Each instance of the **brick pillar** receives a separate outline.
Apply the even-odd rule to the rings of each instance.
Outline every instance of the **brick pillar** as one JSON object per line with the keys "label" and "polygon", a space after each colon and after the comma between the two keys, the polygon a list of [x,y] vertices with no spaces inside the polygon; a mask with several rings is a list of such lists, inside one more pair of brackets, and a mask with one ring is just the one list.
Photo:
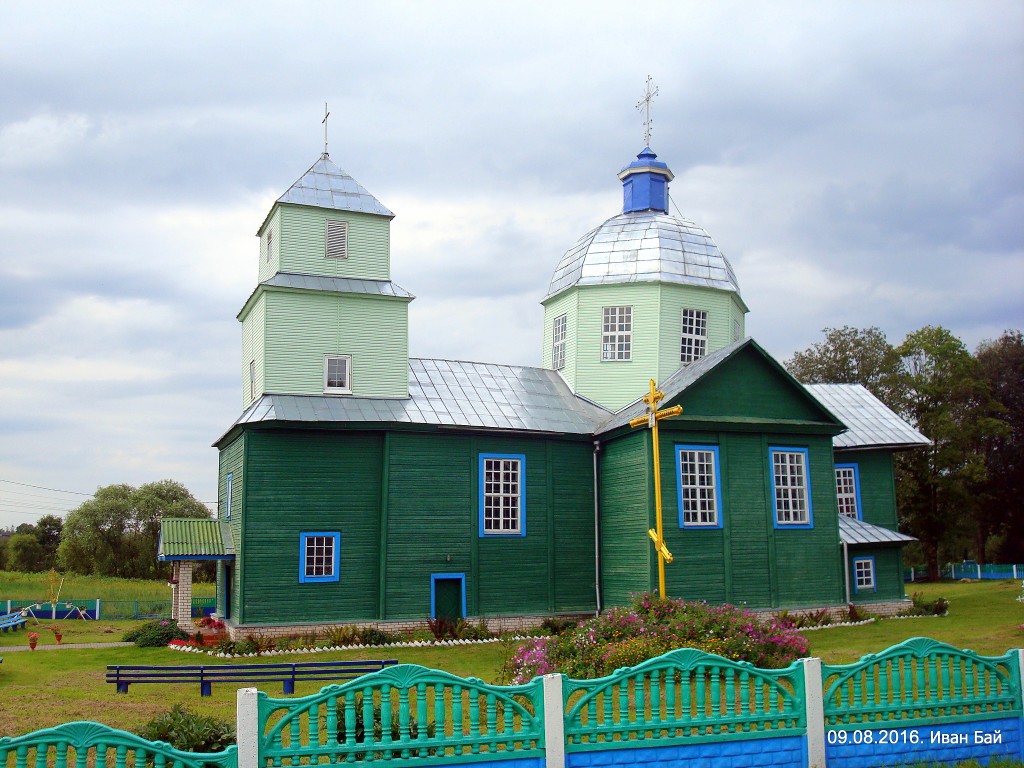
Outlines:
{"label": "brick pillar", "polygon": [[172,599],[172,617],[181,629],[190,633],[194,630],[191,617],[192,591],[192,573],[194,565],[192,561],[175,561],[175,575],[177,583],[173,586]]}

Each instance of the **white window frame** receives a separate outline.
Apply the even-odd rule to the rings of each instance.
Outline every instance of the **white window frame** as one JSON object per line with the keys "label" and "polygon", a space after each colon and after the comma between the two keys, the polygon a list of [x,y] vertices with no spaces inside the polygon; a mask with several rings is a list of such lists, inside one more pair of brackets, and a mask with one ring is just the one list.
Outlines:
{"label": "white window frame", "polygon": [[525,511],[525,455],[493,454],[481,453],[479,464],[480,501],[479,516],[479,533],[481,537],[498,536],[526,536]]}
{"label": "white window frame", "polygon": [[250,377],[250,401],[252,401],[255,397],[256,368],[254,359],[250,361],[249,371]]}
{"label": "white window frame", "polygon": [[837,503],[837,510],[839,515],[843,515],[855,519],[863,519],[860,499],[858,469],[857,464],[836,464],[835,468]]}
{"label": "white window frame", "polygon": [[684,528],[722,528],[721,508],[721,496],[718,447],[707,445],[676,445],[676,467],[680,526]]}
{"label": "white window frame", "polygon": [[348,222],[340,220],[329,220],[325,221],[325,257],[335,259],[348,259]]}
{"label": "white window frame", "polygon": [[680,358],[681,364],[689,364],[707,355],[707,311],[689,308],[684,308],[681,312]]}
{"label": "white window frame", "polygon": [[732,325],[732,342],[739,341],[741,337],[741,325],[739,319],[734,319]]}
{"label": "white window frame", "polygon": [[566,341],[567,315],[564,313],[554,318],[552,325],[552,369],[559,370],[565,367],[566,359]]}
{"label": "white window frame", "polygon": [[[302,532],[300,538],[299,583],[311,583],[334,582],[339,581],[340,539],[340,532]],[[326,567],[329,562],[330,568]]]}
{"label": "white window frame", "polygon": [[611,306],[602,308],[602,344],[601,361],[606,362],[622,362],[631,361],[632,318],[632,306]]}
{"label": "white window frame", "polygon": [[230,519],[231,515],[233,484],[233,473],[228,473],[225,480],[225,512],[224,519]]}
{"label": "white window frame", "polygon": [[809,452],[807,448],[771,447],[769,451],[769,457],[772,482],[772,495],[774,514],[774,523],[776,528],[813,528],[809,470]]}
{"label": "white window frame", "polygon": [[853,559],[854,588],[857,593],[864,591],[877,591],[877,582],[875,570],[875,561],[874,557],[859,557]]}
{"label": "white window frame", "polygon": [[[324,394],[352,394],[352,359],[351,355],[330,354],[324,354],[323,380]],[[333,361],[345,361],[345,376],[341,386],[331,384],[330,368]]]}

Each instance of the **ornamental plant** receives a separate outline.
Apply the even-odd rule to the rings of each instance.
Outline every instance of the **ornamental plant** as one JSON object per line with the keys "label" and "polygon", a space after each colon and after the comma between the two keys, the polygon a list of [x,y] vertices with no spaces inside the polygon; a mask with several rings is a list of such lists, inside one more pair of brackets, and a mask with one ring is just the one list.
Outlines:
{"label": "ornamental plant", "polygon": [[516,684],[527,682],[535,676],[558,671],[579,679],[602,677],[623,666],[633,666],[677,648],[693,648],[737,661],[747,661],[763,669],[784,667],[807,653],[809,644],[789,623],[772,616],[761,618],[749,611],[730,606],[671,599],[662,600],[654,593],[647,592],[635,596],[631,605],[612,609],[559,635],[537,639],[524,644],[507,663],[504,676]]}

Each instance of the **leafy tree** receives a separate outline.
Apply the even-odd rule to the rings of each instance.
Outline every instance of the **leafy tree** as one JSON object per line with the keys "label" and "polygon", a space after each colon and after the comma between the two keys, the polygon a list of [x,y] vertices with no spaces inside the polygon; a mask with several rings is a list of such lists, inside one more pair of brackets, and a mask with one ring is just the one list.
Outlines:
{"label": "leafy tree", "polygon": [[907,371],[907,392],[903,414],[934,443],[927,448],[902,454],[898,463],[898,490],[905,529],[921,540],[932,576],[937,578],[941,551],[952,546],[958,536],[972,536],[983,552],[987,532],[980,499],[987,480],[982,443],[1006,429],[1004,423],[993,416],[997,407],[981,374],[979,363],[968,351],[961,341],[944,328],[928,326],[908,335],[898,349]]}
{"label": "leafy tree", "polygon": [[8,568],[15,571],[34,572],[45,570],[43,559],[43,550],[36,536],[29,532],[15,533],[7,542],[6,551],[6,563]]}
{"label": "leafy tree", "polygon": [[58,562],[62,568],[80,573],[131,578],[153,578],[161,573],[156,558],[160,520],[163,516],[208,518],[211,512],[181,484],[170,479],[146,484],[138,488],[123,484],[106,486],[98,489],[94,497],[69,513],[64,523],[58,554]]}
{"label": "leafy tree", "polygon": [[993,396],[1000,406],[1000,416],[1007,426],[1001,434],[988,436],[983,442],[983,451],[988,473],[988,482],[981,500],[984,525],[1000,539],[995,555],[999,562],[1024,562],[1024,451],[1024,338],[1019,330],[1007,330],[998,340],[983,342],[976,353],[983,379],[988,383]]}
{"label": "leafy tree", "polygon": [[839,329],[824,328],[825,340],[797,353],[784,364],[789,372],[802,383],[860,383],[894,411],[901,412],[905,390],[903,362],[898,352],[887,340],[884,333],[876,327],[861,329],[845,326]]}

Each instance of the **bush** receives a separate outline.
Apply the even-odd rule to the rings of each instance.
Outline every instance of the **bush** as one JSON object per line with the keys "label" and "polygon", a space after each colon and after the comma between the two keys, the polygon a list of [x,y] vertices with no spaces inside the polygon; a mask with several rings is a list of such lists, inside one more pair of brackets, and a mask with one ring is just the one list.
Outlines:
{"label": "bush", "polygon": [[567,617],[552,616],[544,619],[541,626],[549,635],[559,635],[568,630],[574,629],[579,626],[580,622],[578,619]]}
{"label": "bush", "polygon": [[[356,693],[354,700],[354,742],[364,744],[366,737],[363,708],[363,693]],[[344,744],[347,739],[347,726],[344,701],[339,701],[337,708],[338,732],[337,741]],[[373,728],[372,741],[379,743],[383,736],[382,714],[378,703],[373,706]],[[390,736],[393,741],[399,741],[401,736],[399,712],[393,711],[391,717]],[[421,726],[416,719],[415,711],[410,710],[410,717],[408,725],[410,739],[418,738]],[[427,738],[435,738],[436,728],[434,721],[429,721],[424,725]],[[356,753],[355,758],[360,761],[366,759],[367,753]],[[434,755],[438,752],[434,746],[427,749],[428,755]],[[372,759],[380,759],[384,753],[372,753]]]}
{"label": "bush", "polygon": [[401,636],[396,633],[390,632],[374,627],[366,627],[359,630],[358,636],[359,642],[363,645],[386,645],[395,643],[401,641]]}
{"label": "bush", "polygon": [[651,592],[635,596],[632,606],[615,608],[559,635],[542,638],[526,643],[512,657],[502,674],[514,683],[525,683],[534,676],[556,671],[578,678],[588,679],[605,675],[624,665],[632,666],[677,648],[693,648],[738,661],[743,660],[763,668],[784,667],[807,652],[808,641],[796,632],[791,619],[783,621],[773,616],[763,621],[752,613],[732,606],[661,599]]}
{"label": "bush", "polygon": [[942,597],[937,597],[933,600],[926,600],[923,594],[915,592],[912,596],[913,607],[906,612],[907,615],[929,615],[942,616],[947,614],[949,607],[949,601]]}
{"label": "bush", "polygon": [[124,642],[133,642],[139,647],[163,647],[168,645],[171,640],[189,640],[189,635],[172,622],[168,620],[161,620],[144,624],[126,633],[122,638]]}
{"label": "bush", "polygon": [[180,704],[176,704],[169,711],[150,720],[138,733],[142,738],[153,741],[165,741],[180,750],[203,753],[218,752],[235,743],[235,734],[234,727],[230,722],[199,714]]}
{"label": "bush", "polygon": [[342,646],[353,645],[357,643],[359,631],[357,627],[352,625],[343,625],[329,628],[326,633],[328,644],[332,647],[338,647]]}

